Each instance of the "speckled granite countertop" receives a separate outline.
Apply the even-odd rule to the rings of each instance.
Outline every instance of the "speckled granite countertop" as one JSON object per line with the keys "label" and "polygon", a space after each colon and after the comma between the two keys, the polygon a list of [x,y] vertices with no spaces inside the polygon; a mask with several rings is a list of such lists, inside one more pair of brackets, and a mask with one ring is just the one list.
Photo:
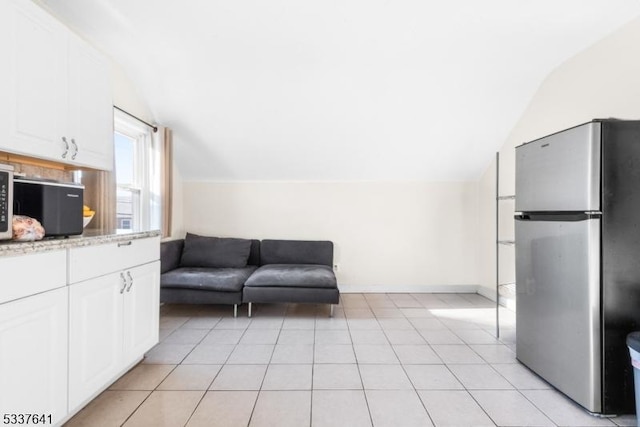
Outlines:
{"label": "speckled granite countertop", "polygon": [[51,238],[33,242],[26,242],[0,241],[0,257],[22,255],[63,249],[88,246],[118,242],[160,236],[160,230],[153,230],[142,232],[131,232],[123,233],[96,231],[90,231],[86,232],[82,235],[65,238]]}

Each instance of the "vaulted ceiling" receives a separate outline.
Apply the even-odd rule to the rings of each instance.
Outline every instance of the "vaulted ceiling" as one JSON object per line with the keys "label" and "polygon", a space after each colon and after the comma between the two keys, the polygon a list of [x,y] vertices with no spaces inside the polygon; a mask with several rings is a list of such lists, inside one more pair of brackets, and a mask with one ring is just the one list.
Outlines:
{"label": "vaulted ceiling", "polygon": [[138,88],[158,123],[174,128],[176,160],[185,179],[234,180],[477,180],[516,122],[540,84],[555,67],[639,15],[639,0],[459,0],[455,1],[409,0],[41,0],[56,15],[120,64]]}

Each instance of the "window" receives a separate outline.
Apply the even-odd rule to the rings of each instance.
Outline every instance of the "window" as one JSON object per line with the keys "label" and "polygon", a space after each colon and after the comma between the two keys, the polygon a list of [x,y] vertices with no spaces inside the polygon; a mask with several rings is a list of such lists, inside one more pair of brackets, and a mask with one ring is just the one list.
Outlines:
{"label": "window", "polygon": [[156,229],[160,228],[159,177],[159,154],[150,129],[132,118],[116,110],[114,114],[115,173],[116,181],[116,224],[118,231],[136,231]]}

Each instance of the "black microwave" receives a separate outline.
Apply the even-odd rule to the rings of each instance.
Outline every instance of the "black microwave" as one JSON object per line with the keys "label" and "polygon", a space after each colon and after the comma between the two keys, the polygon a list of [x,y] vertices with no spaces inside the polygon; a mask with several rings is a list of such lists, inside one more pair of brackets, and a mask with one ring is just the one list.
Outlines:
{"label": "black microwave", "polygon": [[0,240],[12,238],[12,215],[13,201],[12,197],[13,185],[13,167],[8,165],[0,164]]}
{"label": "black microwave", "polygon": [[14,215],[25,215],[37,219],[45,229],[45,236],[51,237],[69,236],[83,234],[83,198],[84,186],[77,184],[27,178],[15,178],[14,183]]}

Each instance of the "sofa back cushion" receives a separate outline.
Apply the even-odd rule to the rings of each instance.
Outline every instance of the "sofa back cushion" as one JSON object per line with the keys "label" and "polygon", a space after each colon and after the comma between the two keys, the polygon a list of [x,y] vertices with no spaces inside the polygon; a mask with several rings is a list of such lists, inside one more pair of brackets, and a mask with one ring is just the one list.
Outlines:
{"label": "sofa back cushion", "polygon": [[161,261],[161,273],[164,274],[165,272],[173,270],[179,267],[184,243],[183,238],[178,240],[174,240],[163,242],[161,244],[161,253],[160,257]]}
{"label": "sofa back cushion", "polygon": [[311,241],[289,240],[267,240],[261,240],[260,251],[260,265],[275,264],[313,264],[326,265],[332,267],[333,263],[333,243],[330,241]]}
{"label": "sofa back cushion", "polygon": [[252,238],[251,243],[250,253],[248,258],[247,265],[259,266],[260,264],[260,240],[253,239]]}
{"label": "sofa back cushion", "polygon": [[182,267],[234,268],[246,267],[250,253],[252,241],[247,239],[208,237],[187,233],[184,243],[180,265]]}

